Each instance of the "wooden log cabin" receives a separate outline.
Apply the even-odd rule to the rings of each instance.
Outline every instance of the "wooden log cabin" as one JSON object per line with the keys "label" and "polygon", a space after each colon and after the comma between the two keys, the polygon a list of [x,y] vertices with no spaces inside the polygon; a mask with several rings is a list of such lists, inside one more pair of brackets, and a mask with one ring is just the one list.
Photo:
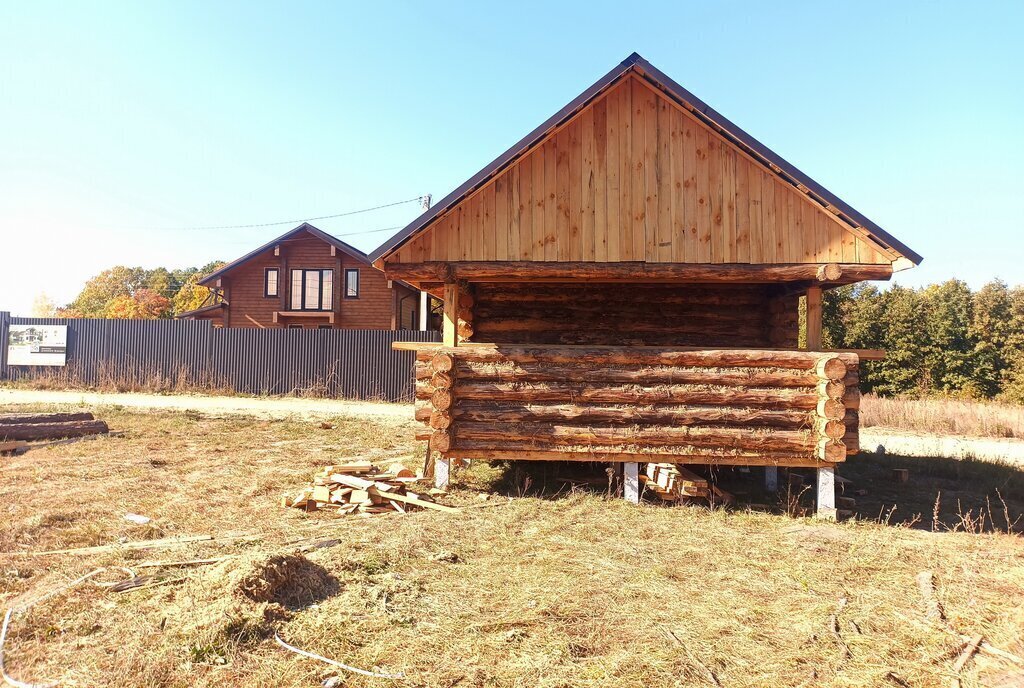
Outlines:
{"label": "wooden log cabin", "polygon": [[[888,280],[893,272],[920,263],[921,257],[642,59],[635,53],[369,256],[391,279],[404,280],[445,300],[442,344],[397,344],[417,351],[417,419],[425,424],[431,448],[437,451],[436,480],[445,482],[449,459],[581,460],[623,463],[627,498],[639,498],[639,464],[647,462],[764,466],[767,485],[773,484],[778,466],[818,468],[818,510],[834,515],[834,467],[858,450],[858,361],[881,353],[821,349],[821,291],[863,280]],[[799,298],[806,298],[806,348],[799,349]]]}

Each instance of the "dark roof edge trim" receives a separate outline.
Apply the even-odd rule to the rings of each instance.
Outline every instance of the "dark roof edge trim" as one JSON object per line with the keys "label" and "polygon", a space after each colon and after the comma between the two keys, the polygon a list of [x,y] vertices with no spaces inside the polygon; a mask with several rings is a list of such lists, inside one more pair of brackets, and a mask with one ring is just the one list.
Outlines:
{"label": "dark roof edge trim", "polygon": [[360,261],[367,264],[371,263],[370,259],[365,253],[308,223],[304,222],[295,228],[257,248],[241,257],[229,263],[198,281],[200,285],[207,286],[228,272],[236,268],[279,243],[288,239],[304,231],[309,233]]}

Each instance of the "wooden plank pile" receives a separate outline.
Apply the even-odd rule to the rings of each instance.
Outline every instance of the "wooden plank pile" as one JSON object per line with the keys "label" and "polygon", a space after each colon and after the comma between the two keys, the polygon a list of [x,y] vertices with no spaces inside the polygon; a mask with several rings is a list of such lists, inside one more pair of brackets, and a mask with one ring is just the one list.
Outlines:
{"label": "wooden plank pile", "polygon": [[408,489],[419,480],[412,471],[400,463],[393,464],[385,471],[368,461],[352,461],[347,463],[326,466],[314,479],[311,487],[305,488],[293,495],[283,495],[281,502],[282,506],[300,508],[306,511],[333,510],[343,515],[369,515],[385,513],[404,513],[422,508],[451,512],[459,512],[456,508],[434,503],[434,495],[441,492],[433,489],[418,492]]}
{"label": "wooden plank pile", "polygon": [[690,471],[681,465],[669,463],[648,463],[646,467],[646,474],[639,476],[646,488],[665,501],[679,501],[690,498],[700,498],[707,499],[711,490],[708,480]]}
{"label": "wooden plank pile", "polygon": [[0,448],[18,441],[48,440],[79,437],[106,433],[110,430],[104,421],[95,419],[92,413],[77,413],[13,414],[0,414]]}

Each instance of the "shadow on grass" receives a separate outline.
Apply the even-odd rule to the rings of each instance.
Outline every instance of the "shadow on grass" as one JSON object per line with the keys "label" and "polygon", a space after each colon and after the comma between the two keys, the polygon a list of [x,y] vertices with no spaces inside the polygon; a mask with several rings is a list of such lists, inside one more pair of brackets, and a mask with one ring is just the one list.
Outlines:
{"label": "shadow on grass", "polygon": [[[906,457],[861,453],[839,465],[837,491],[841,509],[847,508],[857,519],[937,531],[1024,533],[1024,466],[969,459]],[[613,473],[610,483],[606,463],[572,462],[475,462],[468,471],[459,471],[454,480],[507,496],[558,499],[574,491],[604,496],[621,494],[621,472]],[[761,510],[800,516],[814,514],[814,469],[780,469],[778,494],[765,493],[762,468],[688,466],[691,470],[707,477],[737,498],[730,508]],[[905,483],[897,481],[895,469],[907,469],[909,477]]]}

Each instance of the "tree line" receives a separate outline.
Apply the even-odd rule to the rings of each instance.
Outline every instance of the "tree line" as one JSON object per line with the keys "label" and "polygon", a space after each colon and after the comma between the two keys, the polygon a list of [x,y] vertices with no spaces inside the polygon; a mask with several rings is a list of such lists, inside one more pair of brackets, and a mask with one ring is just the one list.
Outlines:
{"label": "tree line", "polygon": [[38,298],[32,315],[75,318],[151,319],[170,318],[201,306],[210,295],[210,290],[198,284],[199,280],[221,267],[225,263],[216,261],[199,268],[168,269],[163,267],[148,269],[138,267],[116,266],[102,272],[88,280],[76,298],[64,307],[56,307]]}
{"label": "tree line", "polygon": [[1011,287],[997,279],[973,292],[964,281],[954,279],[920,288],[909,288],[895,285],[883,291],[870,284],[850,285],[826,292],[823,299],[823,345],[828,348],[852,348],[885,349],[885,360],[862,363],[861,389],[885,396],[908,395],[918,396],[941,395],[1024,403],[1024,286]]}

